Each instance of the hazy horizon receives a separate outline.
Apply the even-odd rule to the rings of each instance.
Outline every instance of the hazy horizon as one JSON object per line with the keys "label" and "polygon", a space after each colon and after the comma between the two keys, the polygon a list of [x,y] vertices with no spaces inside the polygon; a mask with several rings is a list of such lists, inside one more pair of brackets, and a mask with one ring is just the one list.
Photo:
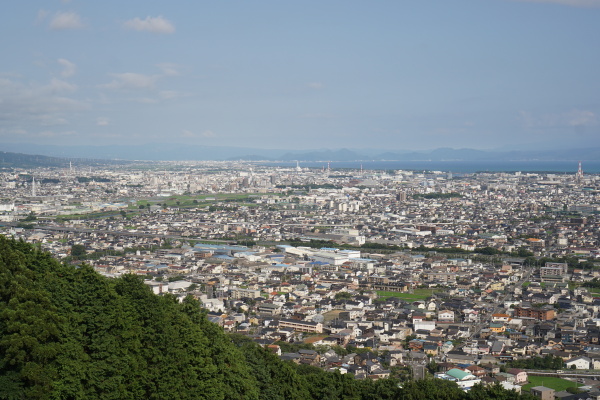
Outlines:
{"label": "hazy horizon", "polygon": [[600,146],[600,91],[598,41],[600,34],[600,0],[387,1],[375,3],[353,1],[307,2],[250,1],[175,3],[150,2],[43,1],[11,3],[10,11],[0,15],[4,59],[0,69],[0,145],[10,143],[54,144],[64,146],[163,143],[267,149],[382,149],[398,151],[428,151],[442,147],[492,150],[583,148]]}

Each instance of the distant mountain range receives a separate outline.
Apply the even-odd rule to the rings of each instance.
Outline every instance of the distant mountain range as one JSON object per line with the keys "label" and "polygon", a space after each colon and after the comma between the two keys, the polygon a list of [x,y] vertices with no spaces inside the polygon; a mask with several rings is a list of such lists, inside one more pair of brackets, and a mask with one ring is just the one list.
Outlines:
{"label": "distant mountain range", "polygon": [[[259,160],[278,161],[355,161],[360,160],[381,161],[385,160],[414,161],[424,160],[437,161],[527,161],[537,160],[544,161],[600,160],[600,148],[571,149],[528,151],[505,151],[441,148],[430,151],[359,149],[323,149],[317,150],[261,149],[221,146],[209,146],[166,143],[149,143],[140,145],[68,146],[61,146],[26,144],[0,144],[0,149],[9,152],[39,155],[37,160],[41,161],[42,156],[58,158],[65,162],[65,158],[90,161],[107,160],[136,160],[159,161],[207,160],[240,160],[255,161]],[[46,160],[50,162],[59,162],[56,160]]]}
{"label": "distant mountain range", "polygon": [[69,158],[65,157],[54,157],[42,155],[35,155],[0,151],[0,168],[24,168],[47,167],[57,167],[64,168],[69,166],[69,162],[75,161],[79,165],[113,165],[118,162],[120,164],[128,161],[116,161],[105,159],[86,159],[79,157],[73,157]]}

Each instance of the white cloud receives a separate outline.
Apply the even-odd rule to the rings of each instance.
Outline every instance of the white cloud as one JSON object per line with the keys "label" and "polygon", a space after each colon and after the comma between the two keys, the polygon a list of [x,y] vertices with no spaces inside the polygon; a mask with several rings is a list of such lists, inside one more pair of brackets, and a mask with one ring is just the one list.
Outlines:
{"label": "white cloud", "polygon": [[54,78],[46,85],[32,84],[24,84],[17,80],[0,78],[0,119],[0,123],[6,127],[45,126],[68,124],[67,116],[90,108],[88,103],[63,95],[75,91],[77,87],[67,82]]}
{"label": "white cloud", "polygon": [[36,23],[40,23],[44,20],[45,20],[49,13],[48,11],[41,9],[37,12]]}
{"label": "white cloud", "polygon": [[175,32],[175,28],[173,24],[168,20],[162,17],[163,16],[153,17],[148,16],[143,20],[137,17],[133,19],[126,21],[123,26],[128,29],[139,31],[146,31],[154,33],[165,34],[171,34]]}
{"label": "white cloud", "polygon": [[574,110],[564,115],[566,119],[570,126],[594,126],[598,124],[598,119],[595,113],[591,111],[585,110]]}
{"label": "white cloud", "polygon": [[209,130],[206,130],[202,132],[201,135],[202,136],[206,138],[211,138],[216,136],[215,133]]}
{"label": "white cloud", "polygon": [[80,29],[85,26],[79,15],[74,12],[57,12],[54,16],[50,22],[49,27],[53,30]]}
{"label": "white cloud", "polygon": [[546,3],[557,4],[574,7],[600,7],[600,0],[517,0],[515,1],[525,2]]}
{"label": "white cloud", "polygon": [[76,70],[77,69],[75,64],[65,59],[60,58],[56,61],[63,67],[63,71],[61,72],[61,76],[65,78],[71,77],[75,74]]}
{"label": "white cloud", "polygon": [[43,131],[39,133],[39,136],[44,137],[51,137],[68,136],[72,136],[78,134],[74,131],[65,131],[61,132],[51,131]]}
{"label": "white cloud", "polygon": [[320,82],[312,82],[308,84],[308,87],[312,89],[319,89],[323,88],[323,84]]}
{"label": "white cloud", "polygon": [[532,113],[524,111],[519,112],[521,119],[525,127],[532,128],[553,128],[576,127],[585,127],[598,125],[598,118],[595,112],[587,110],[571,110],[573,111],[551,114],[544,114],[536,115]]}
{"label": "white cloud", "polygon": [[132,101],[144,104],[156,104],[159,102],[156,98],[142,97],[143,98],[139,98],[131,99]]}
{"label": "white cloud", "polygon": [[42,126],[53,126],[68,125],[69,123],[67,119],[61,117],[57,117],[52,115],[44,115],[39,118],[39,124]]}
{"label": "white cloud", "polygon": [[157,79],[158,79],[158,75],[148,75],[136,73],[120,73],[118,74],[110,74],[115,78],[111,83],[106,84],[100,86],[111,89],[149,89],[154,87]]}
{"label": "white cloud", "polygon": [[162,64],[157,64],[157,66],[162,72],[165,76],[177,76],[180,74],[178,65],[171,63],[160,63]]}
{"label": "white cloud", "polygon": [[171,90],[164,90],[159,93],[161,99],[166,100],[170,100],[189,96],[189,94]]}
{"label": "white cloud", "polygon": [[97,126],[105,126],[109,125],[109,121],[108,118],[102,117],[98,117],[96,122]]}
{"label": "white cloud", "polygon": [[52,78],[50,83],[42,88],[53,94],[64,92],[74,92],[77,90],[77,86],[68,82],[54,78]]}
{"label": "white cloud", "polygon": [[189,130],[182,130],[181,136],[185,138],[192,138],[198,136],[195,133]]}

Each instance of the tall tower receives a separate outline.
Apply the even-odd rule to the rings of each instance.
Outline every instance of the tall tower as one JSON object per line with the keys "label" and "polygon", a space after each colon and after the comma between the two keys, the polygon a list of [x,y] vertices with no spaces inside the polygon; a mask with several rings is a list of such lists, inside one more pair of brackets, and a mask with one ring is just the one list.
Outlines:
{"label": "tall tower", "polygon": [[581,161],[579,161],[578,168],[578,170],[576,174],[576,182],[579,184],[581,184],[583,180],[583,174],[582,165]]}
{"label": "tall tower", "polygon": [[36,197],[36,192],[35,179],[36,178],[32,177],[32,193],[31,191],[32,197]]}

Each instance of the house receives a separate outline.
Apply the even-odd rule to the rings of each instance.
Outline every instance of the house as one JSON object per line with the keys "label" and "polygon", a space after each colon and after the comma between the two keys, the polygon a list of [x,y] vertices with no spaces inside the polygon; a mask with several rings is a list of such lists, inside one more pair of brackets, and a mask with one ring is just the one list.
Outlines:
{"label": "house", "polygon": [[492,314],[492,322],[497,323],[505,323],[509,322],[511,318],[510,317],[509,315],[501,313],[494,313],[496,314]]}
{"label": "house", "polygon": [[472,365],[468,367],[465,369],[474,375],[474,376],[479,377],[485,376],[487,374],[487,370],[477,365]]}
{"label": "house", "polygon": [[299,353],[301,357],[300,359],[300,363],[315,366],[320,366],[320,356],[316,351],[312,350],[310,350],[302,349],[297,352]]}
{"label": "house", "polygon": [[302,321],[290,319],[282,319],[279,323],[279,328],[290,328],[294,330],[294,331],[310,333],[323,333],[323,327],[322,323],[311,322],[307,321]]}
{"label": "house", "polygon": [[434,377],[441,379],[448,380],[456,382],[458,386],[462,389],[467,389],[481,382],[481,379],[472,374],[468,371],[464,371],[457,368],[453,368],[444,373],[436,373]]}
{"label": "house", "polygon": [[435,343],[428,342],[423,345],[423,350],[426,354],[430,355],[435,356],[438,354],[438,345]]}
{"label": "house", "polygon": [[500,355],[504,349],[504,343],[500,341],[494,341],[492,344],[491,350],[491,354],[494,355]]}
{"label": "house", "polygon": [[455,316],[454,311],[448,310],[438,311],[438,321],[441,322],[454,322],[454,318]]}
{"label": "house", "polygon": [[565,362],[566,367],[570,369],[581,369],[585,370],[590,369],[591,363],[591,359],[587,357],[583,356],[581,356],[569,360]]}
{"label": "house", "polygon": [[554,400],[554,393],[555,393],[554,389],[549,388],[542,386],[537,386],[530,389],[530,393],[534,396],[539,398],[542,400]]}
{"label": "house", "polygon": [[273,315],[277,315],[281,314],[281,309],[283,308],[279,305],[271,303],[263,303],[259,306],[258,310],[259,314],[264,315],[272,316]]}
{"label": "house", "polygon": [[528,376],[526,371],[516,368],[512,368],[507,370],[507,373],[513,375],[514,377],[514,383],[517,384],[523,384],[527,382]]}
{"label": "house", "polygon": [[463,352],[453,351],[451,351],[447,353],[445,361],[449,363],[466,363],[470,364],[474,361],[474,356],[467,354]]}

